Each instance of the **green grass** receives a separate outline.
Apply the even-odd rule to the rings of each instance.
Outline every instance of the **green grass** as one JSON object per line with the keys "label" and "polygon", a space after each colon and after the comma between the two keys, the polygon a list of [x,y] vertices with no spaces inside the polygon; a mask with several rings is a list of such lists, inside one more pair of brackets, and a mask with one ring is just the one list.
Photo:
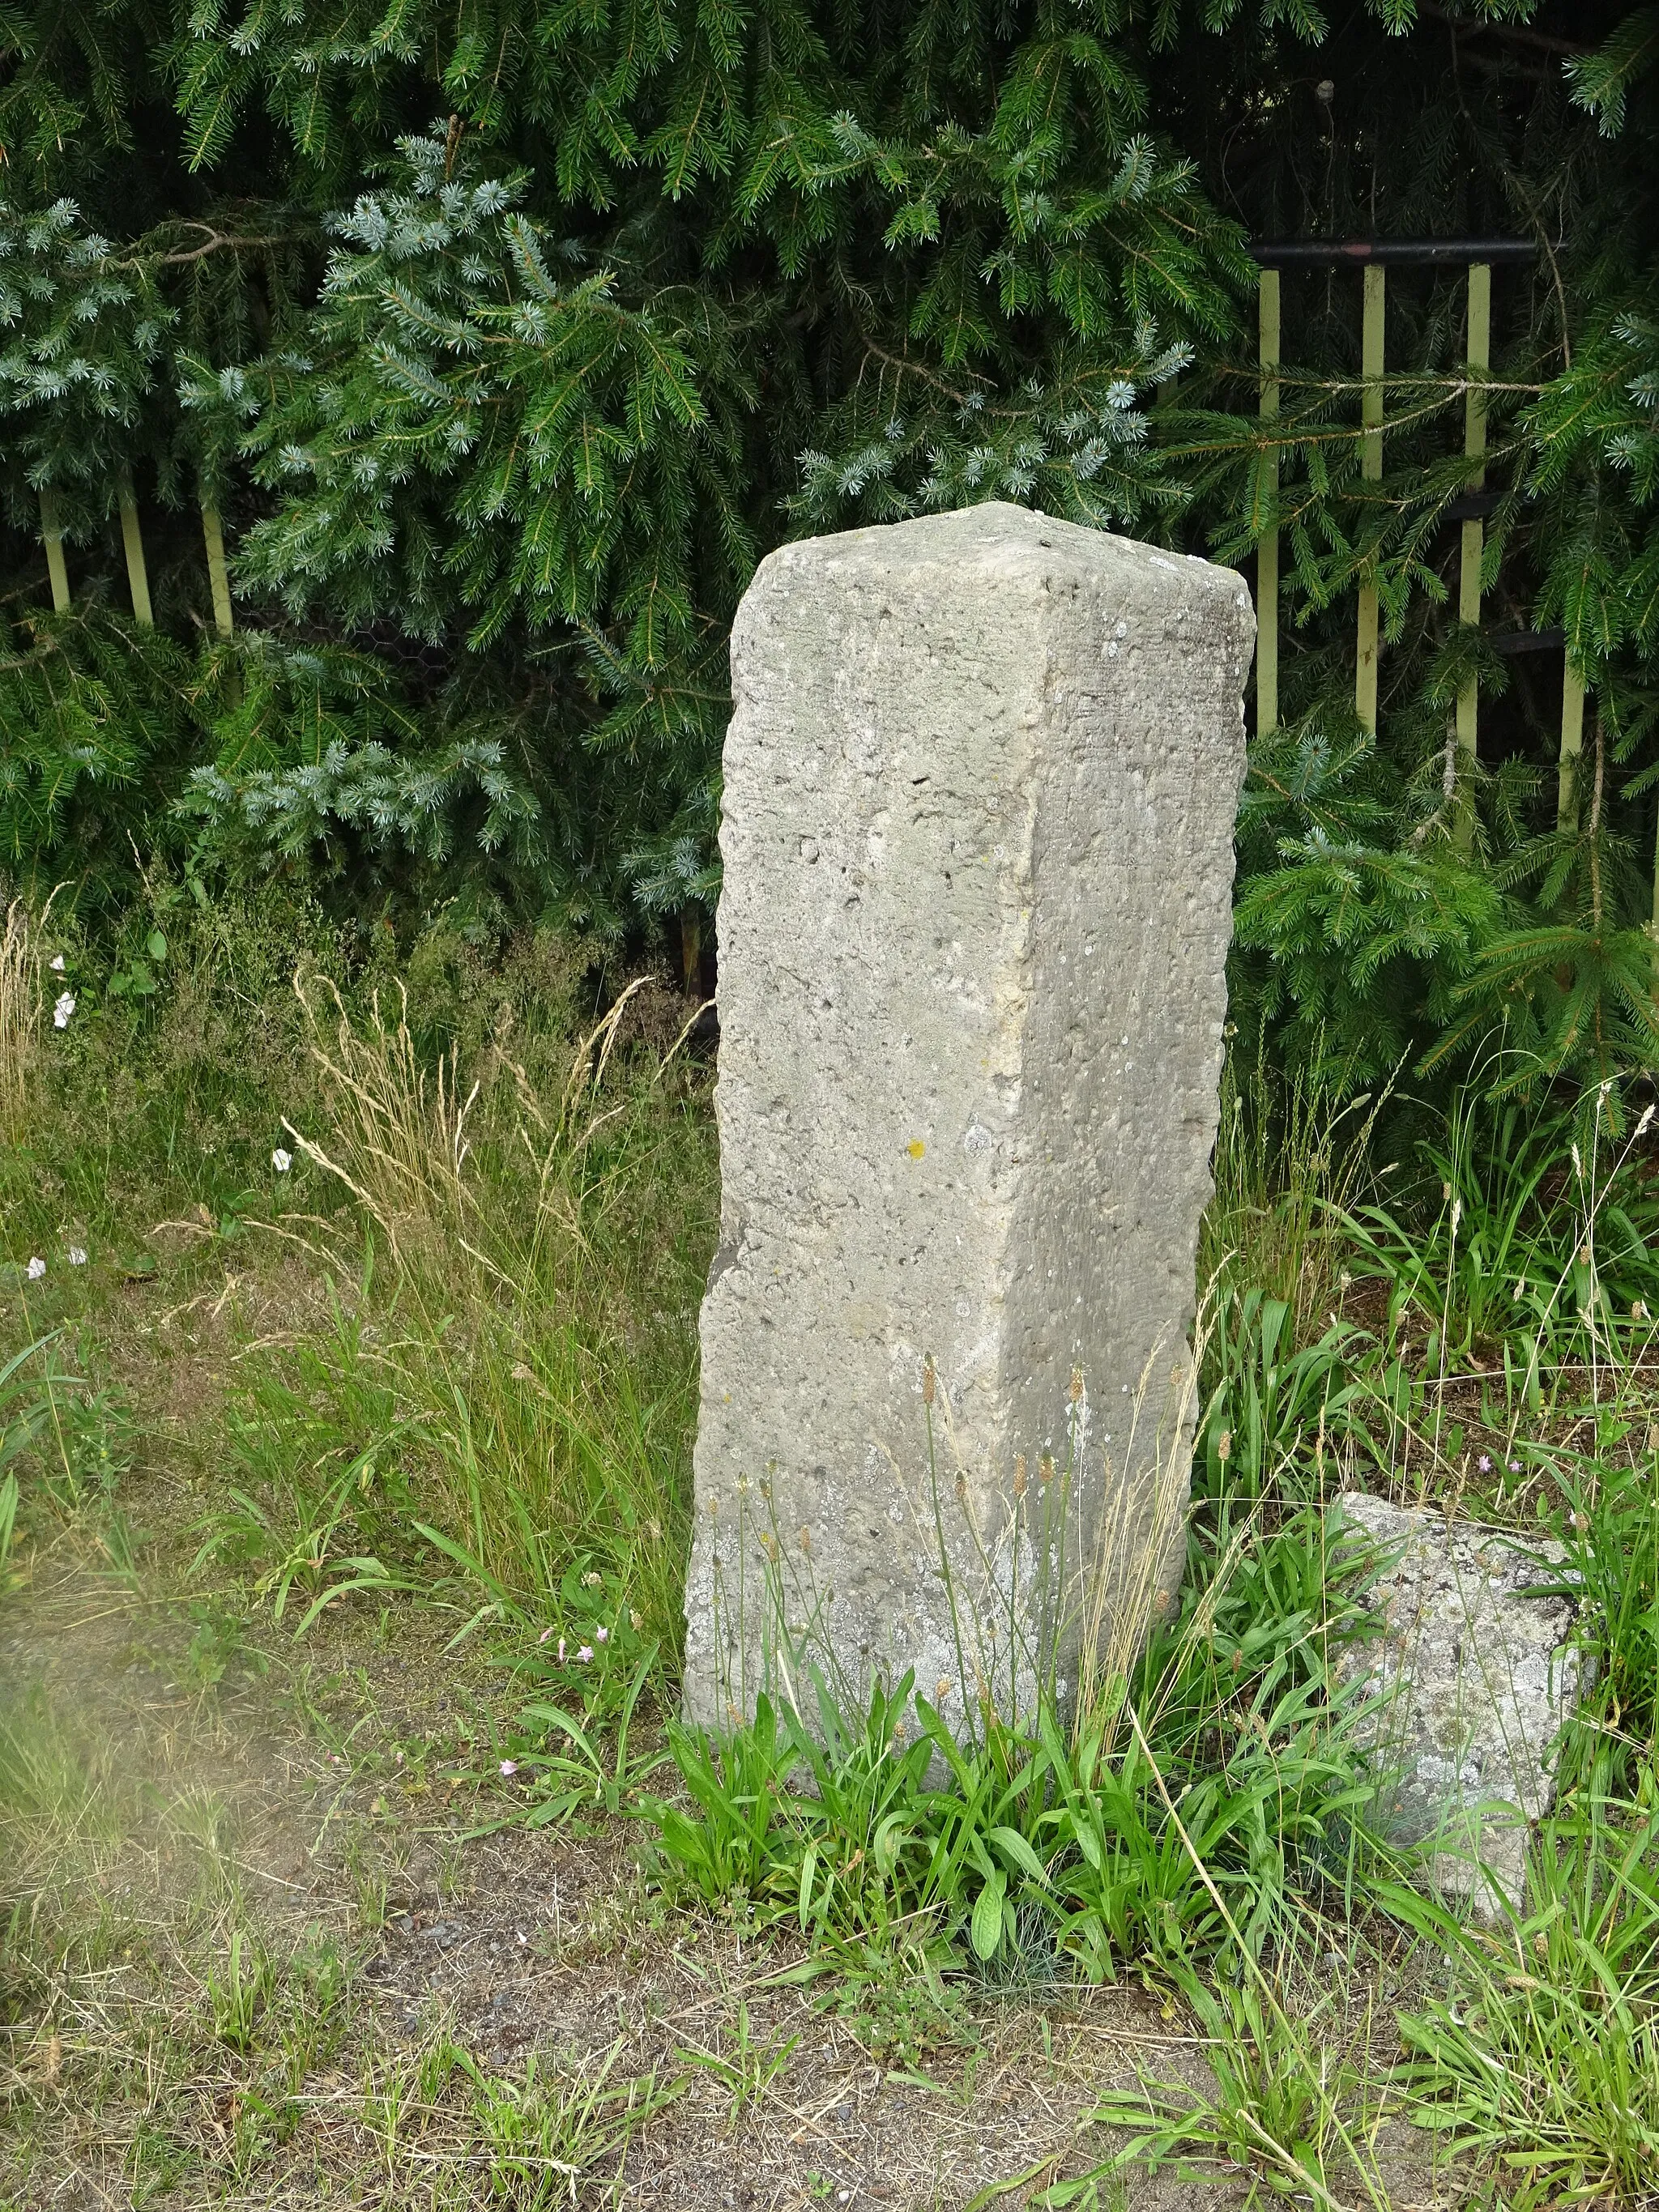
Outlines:
{"label": "green grass", "polygon": [[[832,2021],[892,2069],[972,2068],[990,2021],[1017,2016],[1043,2065],[1050,2022],[1092,1989],[1150,1991],[1206,2069],[1167,2079],[1152,2063],[1078,2106],[1074,2136],[1030,2179],[1052,2204],[1115,2202],[1125,2156],[1345,2209],[1390,2203],[1386,2128],[1409,2118],[1470,2203],[1638,2204],[1659,2160],[1659,1323],[1650,1131],[1613,1099],[1495,1103],[1470,1089],[1441,1124],[1389,1098],[1338,1112],[1231,1073],[1204,1250],[1206,1340],[1186,1583],[1139,1660],[1085,1669],[1088,1692],[956,1736],[912,1686],[811,1683],[718,1741],[675,1720],[699,1297],[718,1205],[707,1070],[675,1043],[686,1010],[665,990],[619,994],[549,938],[487,957],[441,926],[403,965],[275,895],[221,910],[169,908],[154,994],[109,995],[91,951],[71,942],[76,1024],[38,1036],[0,1159],[0,1601],[49,1644],[64,1620],[129,1620],[100,1680],[151,1669],[168,1749],[144,1759],[37,1686],[0,1716],[0,2080],[21,2204],[97,2140],[135,2203],[338,2183],[392,2200],[419,2174],[434,2202],[548,2204],[624,2185],[629,2157],[694,2107],[718,2133],[767,2125]],[[1330,1553],[1324,1502],[1353,1482],[1486,1515],[1564,1544],[1595,1668],[1522,1910],[1486,1926],[1433,1903],[1375,1835],[1341,1660],[1362,1634],[1362,1555]],[[644,2059],[614,2038],[499,2063],[434,2017],[389,2039],[370,1970],[398,1919],[401,1850],[422,1821],[459,1868],[483,1833],[603,1866],[605,1956],[730,1941],[817,2011],[773,2020],[746,1979]],[[267,1731],[304,1748],[303,1805],[335,1884],[319,1925],[283,1917],[249,1872],[259,1826],[216,1763]],[[445,1711],[399,1707],[400,1669]]]}
{"label": "green grass", "polygon": [[[806,1715],[763,1698],[758,1720],[720,1741],[677,1728],[670,1740],[691,1809],[664,1801],[650,1805],[664,1880],[762,1924],[793,1924],[816,1944],[864,1960],[928,1951],[941,1969],[1022,1981],[1035,1974],[1097,1982],[1167,1975],[1188,1961],[1282,1941],[1299,1911],[1345,1898],[1364,1865],[1364,1814],[1372,1793],[1322,1667],[1285,1668],[1280,1642],[1235,1619],[1243,1636],[1188,1626],[1155,1645],[1128,1692],[1152,1720],[1150,1742],[1133,1727],[1119,1694],[1065,1726],[1051,1708],[1016,1729],[987,1709],[981,1741],[964,1748],[925,1698],[913,1698],[921,1732],[906,1739],[914,1684],[873,1689],[863,1711],[848,1714],[822,1684]],[[1291,1629],[1300,1643],[1330,1632],[1323,1620]],[[1228,1650],[1251,1652],[1249,1670],[1225,1663]],[[1221,1654],[1215,1693],[1199,1689]]]}
{"label": "green grass", "polygon": [[[1194,2094],[1146,2080],[1103,2098],[1093,2116],[1098,2124],[1118,2127],[1127,2138],[1113,2164],[1144,2163],[1153,2172],[1170,2166],[1181,2180],[1248,2174],[1255,2191],[1332,2209],[1357,2198],[1385,2207],[1387,2191],[1368,2147],[1388,2096],[1386,2070],[1376,2068],[1363,2036],[1328,2033],[1329,2001],[1319,2001],[1294,2020],[1270,1989],[1224,1983],[1216,1990],[1189,1978],[1184,1993],[1208,2039],[1213,2087]],[[1075,2201],[1073,2186],[1048,2192],[1053,2206]]]}
{"label": "green grass", "polygon": [[1455,2148],[1493,2168],[1515,2212],[1564,2203],[1638,2202],[1659,2170],[1659,1815],[1649,1768],[1642,1802],[1610,1802],[1577,1792],[1571,1813],[1546,1825],[1529,1856],[1528,1894],[1522,1905],[1504,1907],[1493,1928],[1471,1927],[1419,1897],[1396,1896],[1394,1909],[1445,1954],[1444,1993],[1400,2021],[1408,2061],[1403,2075],[1419,2124],[1443,2130]]}
{"label": "green grass", "polygon": [[[595,1036],[548,1036],[498,997],[494,1041],[461,1085],[457,1042],[422,1050],[416,1037],[466,1010],[452,1000],[426,1012],[396,979],[362,975],[349,1004],[303,964],[291,989],[249,914],[240,912],[174,939],[179,984],[143,1028],[87,991],[48,1110],[5,1166],[8,1235],[51,1253],[45,1280],[23,1285],[30,1311],[49,1322],[116,1303],[120,1283],[184,1248],[174,1277],[231,1266],[234,1372],[216,1459],[228,1492],[202,1527],[199,1566],[234,1565],[280,1618],[304,1624],[350,1591],[447,1584],[459,1617],[544,1625],[573,1561],[599,1562],[674,1660],[694,1399],[696,1307],[712,1237],[714,1192],[704,1076],[607,1019]],[[286,1261],[306,1279],[305,1310],[289,1326],[234,1297],[236,1274]],[[268,993],[275,1018],[252,1058],[261,1088],[258,1121],[236,1059],[263,1024],[246,1019],[247,987]],[[74,1273],[61,1257],[68,1236],[93,1238],[91,1267]],[[221,1036],[229,1066],[204,1066],[194,1025]],[[120,1187],[112,1124],[132,1106],[121,1161],[142,1190]],[[544,978],[546,957],[490,981]],[[52,1202],[74,1209],[67,1233],[44,1215]],[[207,978],[216,957],[233,969],[216,994]],[[631,1012],[661,1033],[647,997]],[[412,965],[443,969],[434,950]]]}

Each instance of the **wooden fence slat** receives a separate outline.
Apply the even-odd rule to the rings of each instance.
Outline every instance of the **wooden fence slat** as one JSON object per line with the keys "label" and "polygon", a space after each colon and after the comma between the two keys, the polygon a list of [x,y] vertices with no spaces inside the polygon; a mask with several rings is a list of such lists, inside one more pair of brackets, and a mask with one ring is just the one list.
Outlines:
{"label": "wooden fence slat", "polygon": [[234,617],[221,519],[216,506],[205,499],[202,504],[202,517],[216,626],[222,637],[230,637],[234,629]]}
{"label": "wooden fence slat", "polygon": [[[1362,447],[1361,479],[1368,483],[1380,482],[1382,475],[1383,379],[1385,362],[1385,270],[1373,263],[1364,267],[1362,352],[1362,373],[1364,381],[1360,415],[1364,431]],[[1355,700],[1357,717],[1374,734],[1377,720],[1379,628],[1377,587],[1373,580],[1359,585]]]}
{"label": "wooden fence slat", "polygon": [[[1256,730],[1259,737],[1279,725],[1279,536],[1277,521],[1257,541]],[[1260,411],[1264,422],[1276,419],[1279,406],[1279,380],[1274,374],[1280,362],[1280,276],[1278,270],[1263,268],[1259,277],[1259,344],[1262,374]],[[1279,473],[1279,458],[1276,446],[1264,465],[1267,482],[1276,507]]]}
{"label": "wooden fence slat", "polygon": [[1577,828],[1578,817],[1578,773],[1582,753],[1585,692],[1581,672],[1576,667],[1569,652],[1565,659],[1562,703],[1562,720],[1558,790],[1558,829],[1565,831]]}
{"label": "wooden fence slat", "polygon": [[[1460,688],[1456,706],[1458,790],[1455,826],[1457,844],[1465,850],[1472,842],[1474,820],[1472,773],[1478,753],[1478,679],[1471,675]],[[1484,374],[1490,365],[1491,265],[1475,262],[1468,271],[1468,361],[1470,367]],[[1484,526],[1479,517],[1464,519],[1462,526],[1459,601],[1459,623],[1478,627],[1480,613]],[[1465,395],[1465,455],[1471,459],[1483,459],[1486,445],[1486,404],[1485,389],[1471,382]],[[1466,489],[1477,491],[1485,485],[1484,466],[1471,473]]]}
{"label": "wooden fence slat", "polygon": [[60,614],[68,611],[70,604],[70,587],[56,498],[51,491],[42,489],[39,494],[41,526],[54,610]]}
{"label": "wooden fence slat", "polygon": [[139,516],[131,477],[122,476],[118,494],[121,526],[131,601],[136,621],[143,627],[153,628],[153,614]]}

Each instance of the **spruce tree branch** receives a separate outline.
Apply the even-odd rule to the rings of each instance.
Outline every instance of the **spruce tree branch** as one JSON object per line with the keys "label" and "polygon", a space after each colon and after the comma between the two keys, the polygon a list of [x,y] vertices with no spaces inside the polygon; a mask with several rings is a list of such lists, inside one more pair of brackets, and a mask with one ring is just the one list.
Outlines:
{"label": "spruce tree branch", "polygon": [[[189,250],[174,251],[161,257],[161,265],[180,265],[198,260],[222,251],[246,252],[287,243],[295,234],[270,234],[243,236],[211,233],[203,244]],[[209,227],[191,225],[205,229]]]}
{"label": "spruce tree branch", "polygon": [[1527,46],[1539,51],[1575,57],[1594,50],[1581,42],[1541,33],[1522,25],[1508,23],[1488,18],[1478,21],[1453,13],[1437,0],[1419,0],[1424,15],[1449,25],[1455,36],[1490,36],[1504,41]]}
{"label": "spruce tree branch", "polygon": [[203,243],[188,248],[106,256],[100,265],[112,269],[133,270],[189,264],[222,252],[250,252],[296,242],[307,234],[298,230],[246,235],[220,230],[210,223],[192,219],[183,219],[161,227],[164,231],[203,233]]}
{"label": "spruce tree branch", "polygon": [[861,346],[866,355],[878,359],[902,376],[909,374],[929,386],[962,410],[1016,419],[1021,410],[991,406],[979,395],[960,393],[927,365],[907,356],[896,356],[871,337],[860,324],[855,324]]}
{"label": "spruce tree branch", "polygon": [[[1313,447],[1357,444],[1365,434],[1363,426],[1342,424],[1316,429],[1298,429],[1288,424],[1283,434],[1264,438],[1259,431],[1224,440],[1206,439],[1170,443],[1159,449],[1174,459],[1209,453],[1221,454],[1275,450],[1287,454]],[[1394,434],[1444,412],[1445,402],[1438,400],[1387,418],[1384,428]],[[1486,464],[1491,467],[1508,449],[1496,445],[1489,449]],[[1481,390],[1506,389],[1536,391],[1544,387],[1481,386]]]}
{"label": "spruce tree branch", "polygon": [[[1387,374],[1381,381],[1384,396],[1407,391],[1439,391],[1446,405],[1464,398],[1470,390],[1537,398],[1550,387],[1545,383],[1442,375],[1428,372]],[[1292,367],[1278,365],[1273,374],[1281,387],[1339,397],[1374,389],[1376,380],[1359,378],[1322,378],[1297,371]],[[1229,378],[1245,384],[1254,392],[1259,386],[1262,372],[1259,367],[1224,365],[1213,371],[1218,378]],[[1383,429],[1391,431],[1409,418],[1384,414]]]}

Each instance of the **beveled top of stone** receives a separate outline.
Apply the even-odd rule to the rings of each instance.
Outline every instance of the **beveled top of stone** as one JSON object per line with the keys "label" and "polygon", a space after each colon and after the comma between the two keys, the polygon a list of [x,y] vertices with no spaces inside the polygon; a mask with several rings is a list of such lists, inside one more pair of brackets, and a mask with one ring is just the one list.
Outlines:
{"label": "beveled top of stone", "polygon": [[1062,573],[1097,581],[1136,574],[1152,584],[1162,573],[1178,580],[1183,598],[1198,590],[1216,605],[1249,617],[1244,641],[1253,637],[1254,620],[1249,595],[1237,573],[1206,561],[1005,501],[992,501],[945,513],[792,542],[771,553],[759,564],[750,595],[793,572],[865,568],[888,574],[933,565],[1027,574],[1037,580]]}

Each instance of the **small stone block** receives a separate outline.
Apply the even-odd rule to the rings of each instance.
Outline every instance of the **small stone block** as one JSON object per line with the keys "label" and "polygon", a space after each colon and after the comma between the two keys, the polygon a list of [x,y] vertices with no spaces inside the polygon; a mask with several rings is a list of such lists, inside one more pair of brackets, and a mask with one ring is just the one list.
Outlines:
{"label": "small stone block", "polygon": [[738,613],[732,648],[735,711],[725,748],[719,921],[721,1234],[702,1314],[702,1390],[684,1678],[688,1716],[720,1727],[750,1712],[763,1688],[811,1708],[812,1668],[855,1698],[905,1674],[958,1729],[982,1697],[1019,1706],[1043,1669],[1139,1634],[1179,1557],[1193,1414],[1189,1349],[1195,1241],[1216,1123],[1251,603],[1236,573],[1002,504],[785,546],[763,562]]}
{"label": "small stone block", "polygon": [[1382,1633],[1347,1661],[1347,1677],[1364,1676],[1362,1695],[1372,1708],[1361,1732],[1386,1778],[1378,1806],[1384,1830],[1401,1843],[1430,1844],[1429,1877],[1443,1893],[1491,1902],[1482,1866],[1512,1904],[1522,1903],[1528,1826],[1547,1812],[1554,1796],[1554,1747],[1582,1693],[1583,1656],[1569,1641],[1577,1610],[1570,1595],[1540,1594],[1540,1587],[1559,1583],[1565,1552],[1558,1543],[1520,1542],[1509,1534],[1354,1492],[1339,1498],[1341,1518],[1381,1548],[1390,1562],[1365,1593],[1366,1607],[1382,1621]]}

